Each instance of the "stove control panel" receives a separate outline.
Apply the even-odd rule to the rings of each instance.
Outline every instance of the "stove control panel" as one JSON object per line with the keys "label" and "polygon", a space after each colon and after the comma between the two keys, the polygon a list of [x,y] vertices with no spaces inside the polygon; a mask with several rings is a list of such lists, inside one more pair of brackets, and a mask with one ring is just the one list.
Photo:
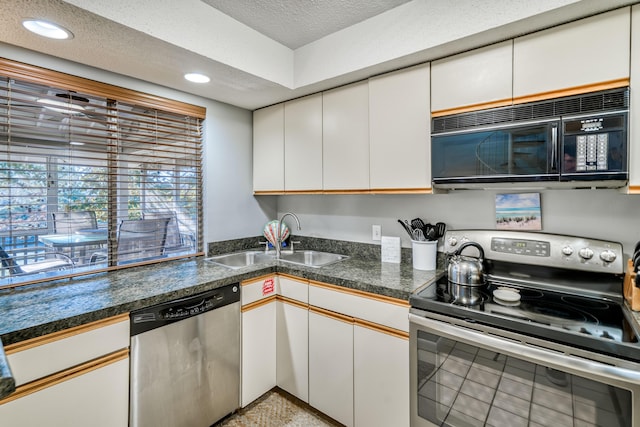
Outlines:
{"label": "stove control panel", "polygon": [[497,238],[495,237],[491,239],[491,250],[497,252],[509,253],[519,255],[527,255],[541,257],[550,257],[550,246],[549,242],[541,241],[519,239],[503,238]]}
{"label": "stove control panel", "polygon": [[555,234],[499,230],[447,230],[443,240],[445,253],[452,253],[464,242],[475,242],[481,245],[484,250],[486,259],[500,261],[587,271],[621,274],[624,272],[623,256],[623,249],[620,243],[574,236],[568,236]]}

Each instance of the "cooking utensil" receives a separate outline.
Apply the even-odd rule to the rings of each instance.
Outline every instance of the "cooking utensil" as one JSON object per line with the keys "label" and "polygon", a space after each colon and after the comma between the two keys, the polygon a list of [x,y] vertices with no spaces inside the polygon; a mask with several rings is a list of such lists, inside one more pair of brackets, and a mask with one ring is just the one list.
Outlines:
{"label": "cooking utensil", "polygon": [[423,230],[424,228],[425,224],[420,218],[416,218],[411,221],[412,228],[415,229],[419,229]]}
{"label": "cooking utensil", "polygon": [[398,219],[398,221],[400,224],[405,230],[410,237],[412,239],[413,239],[413,235],[411,227],[406,223],[406,219],[404,222],[400,219]]}
{"label": "cooking utensil", "polygon": [[423,231],[420,229],[414,229],[412,235],[413,235],[413,239],[417,241],[425,241],[427,240],[424,235]]}
{"label": "cooking utensil", "polygon": [[436,230],[437,238],[441,238],[445,236],[444,235],[446,231],[446,224],[442,222],[437,222],[435,226],[436,228]]}
{"label": "cooking utensil", "polygon": [[423,229],[424,234],[427,240],[434,241],[432,240],[437,240],[438,236],[437,235],[436,227],[430,224],[426,224]]}
{"label": "cooking utensil", "polygon": [[[484,258],[484,251],[480,244],[473,242],[465,242],[452,254],[449,260],[448,271],[448,280],[455,284],[466,286],[480,286],[484,284],[483,264]],[[480,256],[476,257],[461,255],[462,251],[471,246],[477,248]]]}

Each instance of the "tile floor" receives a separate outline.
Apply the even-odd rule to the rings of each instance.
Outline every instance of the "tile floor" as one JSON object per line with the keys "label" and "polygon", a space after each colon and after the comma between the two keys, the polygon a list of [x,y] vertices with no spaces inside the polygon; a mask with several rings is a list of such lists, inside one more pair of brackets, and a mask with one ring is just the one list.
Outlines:
{"label": "tile floor", "polygon": [[215,424],[214,427],[338,427],[343,426],[315,410],[305,403],[276,387],[245,408]]}

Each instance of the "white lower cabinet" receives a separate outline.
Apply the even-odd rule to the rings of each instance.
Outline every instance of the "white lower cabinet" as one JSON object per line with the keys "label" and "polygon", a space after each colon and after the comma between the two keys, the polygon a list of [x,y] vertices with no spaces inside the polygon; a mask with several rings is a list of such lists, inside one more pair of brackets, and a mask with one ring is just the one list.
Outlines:
{"label": "white lower cabinet", "polygon": [[305,402],[309,403],[308,388],[308,308],[304,305],[289,301],[277,300],[276,305],[276,324],[277,332],[276,336],[277,348],[276,367],[277,385],[281,388]]}
{"label": "white lower cabinet", "polygon": [[0,418],[2,425],[11,426],[34,426],[67,427],[85,426],[106,427],[127,426],[129,410],[129,362],[127,358],[118,361],[69,379],[0,405]]}
{"label": "white lower cabinet", "polygon": [[409,377],[408,304],[404,301],[284,275],[257,278],[242,284],[243,321],[242,352],[242,407],[246,406],[276,385],[332,418],[349,427],[409,427]]}
{"label": "white lower cabinet", "polygon": [[354,376],[353,353],[353,322],[348,319],[322,313],[312,309],[309,312],[309,404],[332,418],[349,427],[354,425],[353,398],[354,387],[353,380]]}
{"label": "white lower cabinet", "polygon": [[129,314],[114,317],[36,338],[5,347],[8,362],[16,381],[16,391],[0,401],[0,424],[10,426],[38,426],[67,427],[72,426],[127,427],[129,419]]}
{"label": "white lower cabinet", "polygon": [[384,332],[368,327],[361,326],[356,322],[353,341],[354,345],[354,418],[356,427],[368,427],[409,426],[409,342],[406,337],[389,332]]}
{"label": "white lower cabinet", "polygon": [[241,299],[242,303],[242,337],[241,407],[245,407],[271,389],[276,386],[276,324],[275,277],[269,276],[251,280],[242,283]]}

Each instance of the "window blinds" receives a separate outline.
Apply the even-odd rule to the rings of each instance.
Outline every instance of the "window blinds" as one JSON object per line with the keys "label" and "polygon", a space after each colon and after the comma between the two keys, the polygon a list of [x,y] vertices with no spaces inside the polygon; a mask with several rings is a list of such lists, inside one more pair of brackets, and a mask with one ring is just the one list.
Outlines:
{"label": "window blinds", "polygon": [[[11,260],[4,259],[0,275],[0,286],[46,279],[53,276],[75,274],[194,255],[201,251],[202,210],[201,206],[202,116],[185,114],[176,101],[167,101],[167,109],[157,108],[162,101],[155,97],[150,103],[147,95],[126,91],[123,99],[107,96],[109,86],[87,81],[87,91],[82,91],[83,80],[69,75],[69,83],[56,87],[40,83],[32,72],[26,80],[8,74],[0,78],[0,246]],[[46,267],[46,261],[67,256],[73,265],[39,271],[38,266]],[[90,218],[94,223],[78,222],[83,228],[55,225],[64,216],[66,221]],[[7,266],[12,263],[19,265],[34,264],[37,273],[19,273]],[[112,92],[122,94],[124,89],[114,87]],[[43,69],[43,77],[53,73]]]}

